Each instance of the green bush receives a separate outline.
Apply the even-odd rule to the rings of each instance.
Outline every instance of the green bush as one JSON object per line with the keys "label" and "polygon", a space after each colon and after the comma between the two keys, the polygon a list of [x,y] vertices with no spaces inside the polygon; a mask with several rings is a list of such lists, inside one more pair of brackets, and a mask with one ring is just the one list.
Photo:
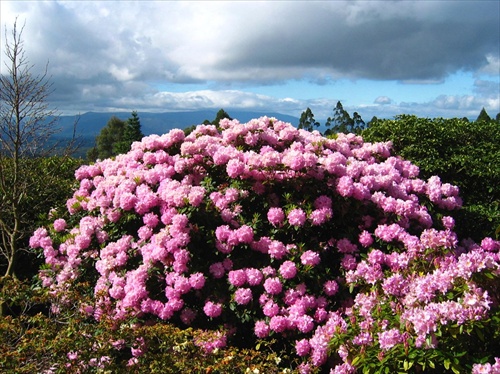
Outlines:
{"label": "green bush", "polygon": [[411,115],[401,115],[392,120],[377,120],[371,122],[369,128],[363,131],[362,135],[365,140],[373,142],[391,140],[393,144],[393,152],[420,167],[420,178],[425,179],[438,174],[442,181],[459,186],[464,208],[456,215],[456,230],[460,237],[470,237],[477,241],[486,236],[494,236],[496,229],[500,224],[500,124],[494,120],[469,122],[465,119],[421,118]]}

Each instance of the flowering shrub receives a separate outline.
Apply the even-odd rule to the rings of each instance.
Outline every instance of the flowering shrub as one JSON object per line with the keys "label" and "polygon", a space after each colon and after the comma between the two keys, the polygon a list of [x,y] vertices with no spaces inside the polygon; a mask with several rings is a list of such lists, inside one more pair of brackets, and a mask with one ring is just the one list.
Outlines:
{"label": "flowering shrub", "polygon": [[[318,368],[332,368],[332,373],[384,370],[429,370],[433,368],[482,371],[500,350],[495,340],[500,322],[498,308],[499,242],[486,237],[481,244],[460,242],[453,231],[454,220],[447,212],[460,208],[458,189],[434,176],[425,181],[418,178],[418,167],[391,154],[390,143],[365,143],[360,136],[340,134],[333,140],[277,120],[265,117],[242,124],[235,120],[221,120],[220,127],[201,125],[187,136],[180,130],[149,136],[133,144],[130,152],[77,169],[76,177],[81,184],[67,204],[68,211],[54,215],[54,225],[36,230],[29,245],[43,250],[46,264],[39,275],[54,296],[54,311],[77,304],[82,314],[100,321],[109,320],[117,327],[133,323],[138,326],[162,321],[208,330],[193,342],[209,354],[228,345],[254,346],[256,339],[276,339],[278,347],[292,349],[301,361],[298,370],[304,374]],[[130,342],[130,365],[139,365],[148,348],[147,340]],[[87,282],[93,285],[85,302],[66,297],[67,291]]]}

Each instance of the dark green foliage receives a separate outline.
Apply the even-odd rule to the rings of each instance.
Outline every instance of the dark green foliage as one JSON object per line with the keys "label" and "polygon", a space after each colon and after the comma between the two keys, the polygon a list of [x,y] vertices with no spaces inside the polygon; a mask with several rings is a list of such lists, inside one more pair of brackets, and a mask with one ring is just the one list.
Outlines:
{"label": "dark green foliage", "polygon": [[303,129],[308,131],[312,131],[316,128],[321,124],[314,119],[314,115],[309,107],[308,107],[301,115],[298,127],[299,129]]}
{"label": "dark green foliage", "polygon": [[97,156],[91,160],[99,159],[103,159],[111,157],[115,155],[114,150],[114,145],[119,142],[120,142],[123,136],[125,128],[125,121],[122,120],[115,116],[112,116],[106,125],[101,131],[99,135],[96,138],[96,145],[95,150],[91,150],[88,154],[89,159],[93,156]]}
{"label": "dark green foliage", "polygon": [[486,236],[493,236],[500,222],[500,125],[495,121],[479,121],[470,122],[462,119],[420,118],[410,115],[401,115],[392,120],[383,120],[371,121],[369,128],[362,133],[365,140],[373,142],[392,140],[395,154],[413,162],[420,167],[422,179],[438,174],[443,181],[459,186],[465,207],[456,216],[458,237],[471,237],[476,240]]}
{"label": "dark green foliage", "polygon": [[[8,374],[59,373],[146,373],[225,373],[297,373],[284,363],[292,359],[284,352],[270,350],[265,342],[252,349],[241,349],[230,347],[207,354],[193,342],[197,340],[208,340],[211,333],[205,330],[188,328],[182,329],[167,323],[150,324],[142,326],[126,323],[120,324],[108,319],[98,322],[91,317],[87,318],[73,309],[50,315],[40,312],[40,307],[49,303],[48,290],[8,277],[2,277],[0,281],[0,285],[5,291],[5,296],[11,301],[10,307],[23,311],[22,315],[0,317],[0,372]],[[121,341],[125,342],[144,341],[147,346],[147,354],[138,358],[136,364],[130,365],[130,345],[119,345]],[[81,298],[85,295],[68,294],[69,297]],[[100,367],[102,362],[106,367]]]}
{"label": "dark green foliage", "polygon": [[113,157],[119,154],[129,152],[132,142],[141,140],[144,136],[141,130],[141,124],[137,112],[133,111],[129,119],[124,121],[113,115],[100,133],[96,138],[96,146],[87,153],[87,158],[91,161]]}
{"label": "dark green foliage", "polygon": [[114,144],[113,149],[114,154],[119,154],[129,152],[131,144],[135,141],[141,140],[144,136],[141,130],[140,120],[136,111],[134,111],[129,119],[125,122],[125,127],[121,141]]}
{"label": "dark green foliage", "polygon": [[[50,211],[64,206],[66,200],[70,197],[75,184],[74,173],[77,167],[82,164],[82,160],[64,156],[54,156],[41,158],[24,158],[18,161],[24,172],[14,180],[13,164],[12,159],[0,159],[2,176],[7,185],[13,186],[15,182],[24,192],[18,202],[18,212],[17,229],[19,233],[17,244],[19,251],[14,270],[15,275],[22,278],[30,277],[37,273],[39,264],[34,253],[28,251],[28,240],[35,229],[46,223],[45,219]],[[5,213],[12,202],[7,194],[0,201],[0,210]],[[0,268],[3,272],[6,265],[4,261],[0,259]],[[15,225],[15,221],[5,220],[6,225]],[[3,231],[10,232],[12,228]]]}
{"label": "dark green foliage", "polygon": [[491,119],[487,112],[486,111],[484,107],[483,107],[481,111],[476,120],[476,122],[484,121],[487,122],[491,121]]}
{"label": "dark green foliage", "polygon": [[221,119],[227,119],[232,120],[232,119],[229,115],[224,109],[220,109],[217,113],[215,118],[213,121],[205,120],[203,123],[203,124],[208,125],[212,124],[213,125],[218,126]]}
{"label": "dark green foliage", "polygon": [[327,128],[324,135],[329,135],[337,133],[354,133],[359,134],[366,125],[360,115],[356,112],[353,113],[353,117],[351,118],[350,114],[344,109],[340,101],[338,101],[336,106],[334,109],[334,113],[333,117],[329,117],[325,125]]}

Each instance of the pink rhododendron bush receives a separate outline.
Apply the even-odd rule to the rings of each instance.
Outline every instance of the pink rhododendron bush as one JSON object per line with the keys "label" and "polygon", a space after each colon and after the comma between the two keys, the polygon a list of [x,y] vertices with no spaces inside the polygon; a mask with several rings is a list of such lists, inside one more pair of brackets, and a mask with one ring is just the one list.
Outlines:
{"label": "pink rhododendron bush", "polygon": [[[151,135],[133,144],[129,153],[79,168],[75,174],[80,186],[67,202],[68,212],[55,212],[52,226],[35,231],[30,246],[43,249],[46,264],[40,275],[53,294],[55,311],[77,304],[81,313],[97,320],[110,319],[118,329],[121,324],[170,323],[207,330],[207,338],[194,341],[208,354],[229,345],[253,347],[262,339],[273,340],[276,347],[293,352],[298,362],[290,365],[304,373],[320,370],[333,373],[376,372],[500,372],[499,256],[500,242],[487,238],[478,244],[455,237],[452,211],[461,207],[458,188],[441,182],[439,177],[420,180],[418,167],[391,154],[390,143],[366,144],[360,136],[340,134],[332,140],[266,116],[242,124],[235,120],[221,120],[220,127],[201,125],[188,135],[178,129],[161,136]],[[140,365],[142,356],[147,355],[148,341],[123,342],[118,349],[129,350],[129,365]],[[70,299],[69,290],[90,283],[91,302]]]}

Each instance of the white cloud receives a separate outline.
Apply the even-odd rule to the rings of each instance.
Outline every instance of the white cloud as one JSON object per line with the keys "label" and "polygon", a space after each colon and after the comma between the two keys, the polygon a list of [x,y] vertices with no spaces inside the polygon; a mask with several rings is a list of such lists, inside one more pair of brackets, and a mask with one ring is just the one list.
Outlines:
{"label": "white cloud", "polygon": [[[479,69],[479,73],[487,74],[492,76],[496,76],[498,77],[500,73],[500,55],[496,56],[492,54],[488,54],[487,56],[486,54],[486,64],[482,67]],[[500,54],[500,49],[499,52]]]}
{"label": "white cloud", "polygon": [[[111,108],[158,110],[234,107],[279,111],[299,116],[301,111],[308,107],[320,118],[329,116],[337,101],[334,84],[338,79],[414,83],[421,90],[423,84],[443,86],[442,96],[424,103],[399,103],[392,91],[383,90],[392,97],[378,96],[373,103],[349,103],[353,109],[383,111],[389,115],[409,109],[445,111],[473,110],[475,105],[498,108],[498,98],[494,91],[500,67],[498,52],[499,38],[498,27],[500,6],[498,2],[405,1],[401,2],[375,1],[294,2],[262,1],[235,2],[223,1],[186,2],[146,1],[135,2],[105,1],[9,1],[1,0],[2,27],[10,28],[16,16],[26,24],[24,36],[29,59],[37,66],[44,67],[47,60],[56,91],[53,98],[60,109],[69,108]],[[266,85],[284,82],[292,79],[311,85],[332,86],[330,97],[295,98],[287,93],[263,95],[244,91],[249,88],[262,87],[259,92],[266,93]],[[446,77],[458,71],[476,71],[478,79],[469,97],[446,91]],[[168,85],[185,86],[185,92],[169,92]]]}
{"label": "white cloud", "polygon": [[393,103],[392,102],[392,101],[389,97],[385,96],[378,96],[374,101],[375,104],[385,105]]}

